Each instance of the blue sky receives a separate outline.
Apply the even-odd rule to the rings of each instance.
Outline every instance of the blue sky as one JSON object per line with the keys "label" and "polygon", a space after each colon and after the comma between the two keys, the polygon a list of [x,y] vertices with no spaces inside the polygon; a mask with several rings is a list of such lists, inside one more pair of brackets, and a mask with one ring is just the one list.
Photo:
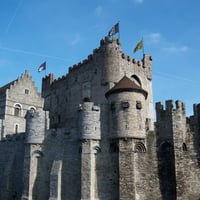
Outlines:
{"label": "blue sky", "polygon": [[105,37],[110,29],[116,22],[120,21],[120,38],[123,50],[127,54],[139,60],[142,58],[142,51],[133,54],[133,50],[138,41],[143,37],[144,43],[145,53],[152,55],[153,59],[153,80],[154,102],[161,101],[163,102],[168,99],[181,100],[186,104],[187,113],[192,115],[192,107],[193,103],[200,103],[200,95],[199,91],[200,85],[200,66],[198,62],[200,53],[200,11],[200,0],[91,0],[0,0],[0,68],[1,72],[0,85],[1,86],[15,79],[23,73],[27,69],[29,70],[40,91],[41,80],[45,72],[38,73],[37,70],[40,64],[47,60],[47,74],[52,72],[58,77],[68,73],[68,67],[79,62],[87,57],[95,48],[99,47],[100,40]]}

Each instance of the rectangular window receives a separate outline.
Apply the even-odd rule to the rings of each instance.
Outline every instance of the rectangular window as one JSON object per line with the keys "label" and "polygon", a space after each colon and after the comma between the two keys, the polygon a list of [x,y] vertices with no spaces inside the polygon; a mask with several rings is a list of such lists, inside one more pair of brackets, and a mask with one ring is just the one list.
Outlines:
{"label": "rectangular window", "polygon": [[29,90],[27,89],[25,89],[25,94],[29,94]]}

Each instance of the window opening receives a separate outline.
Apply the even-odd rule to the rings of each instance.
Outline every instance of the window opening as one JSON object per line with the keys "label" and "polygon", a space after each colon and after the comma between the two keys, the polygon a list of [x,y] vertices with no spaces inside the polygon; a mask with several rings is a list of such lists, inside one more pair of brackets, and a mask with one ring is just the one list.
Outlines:
{"label": "window opening", "polygon": [[29,89],[25,89],[25,94],[29,94]]}
{"label": "window opening", "polygon": [[15,133],[17,134],[19,131],[19,125],[17,124],[15,124]]}
{"label": "window opening", "polygon": [[16,104],[14,108],[14,115],[16,116],[20,116],[21,114],[21,106],[18,104]]}

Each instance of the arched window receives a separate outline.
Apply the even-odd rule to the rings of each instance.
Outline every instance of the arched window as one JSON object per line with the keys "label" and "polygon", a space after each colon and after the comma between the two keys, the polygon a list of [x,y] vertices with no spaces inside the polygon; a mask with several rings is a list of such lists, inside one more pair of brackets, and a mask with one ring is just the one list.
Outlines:
{"label": "arched window", "polygon": [[43,152],[39,150],[35,150],[32,154],[33,157],[38,158],[43,157],[44,156]]}
{"label": "arched window", "polygon": [[145,145],[141,142],[137,142],[135,145],[134,152],[137,153],[145,153],[146,151]]}
{"label": "arched window", "polygon": [[158,161],[158,173],[161,186],[161,192],[163,195],[164,199],[170,199],[166,197],[172,196],[176,196],[176,181],[175,176],[176,178],[175,169],[174,150],[172,143],[169,141],[165,141],[160,145],[159,149],[158,156],[159,163]]}
{"label": "arched window", "polygon": [[32,106],[28,108],[30,109],[28,110],[35,112],[36,110],[37,109],[33,106]]}
{"label": "arched window", "polygon": [[15,104],[14,109],[14,115],[17,116],[21,116],[22,106],[19,104]]}
{"label": "arched window", "polygon": [[83,100],[83,102],[90,102],[90,99],[87,97],[86,96]]}
{"label": "arched window", "polygon": [[142,86],[141,82],[137,75],[136,76],[135,74],[131,76],[132,79],[137,85]]}
{"label": "arched window", "polygon": [[182,146],[183,151],[187,151],[187,147],[186,143],[183,143]]}
{"label": "arched window", "polygon": [[17,134],[19,131],[19,124],[15,124],[14,127],[14,132]]}

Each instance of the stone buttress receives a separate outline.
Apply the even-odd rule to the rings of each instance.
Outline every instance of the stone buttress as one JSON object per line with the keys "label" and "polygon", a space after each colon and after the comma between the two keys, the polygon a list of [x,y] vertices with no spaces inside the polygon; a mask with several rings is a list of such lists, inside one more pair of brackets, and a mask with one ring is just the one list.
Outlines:
{"label": "stone buttress", "polygon": [[139,183],[141,178],[138,172],[138,159],[136,154],[138,151],[145,153],[146,151],[146,124],[145,126],[146,113],[144,107],[145,103],[148,93],[139,86],[137,85],[126,76],[124,76],[114,87],[109,90],[106,94],[110,107],[110,139],[115,140],[118,146],[119,151],[118,155],[119,159],[118,163],[119,171],[119,199],[122,200],[140,200],[145,199],[145,194],[141,191]]}
{"label": "stone buttress", "polygon": [[96,170],[96,156],[100,150],[100,142],[101,138],[100,133],[100,109],[97,105],[96,107],[92,102],[85,102],[79,106],[79,124],[80,138],[82,143],[81,156],[81,200],[96,200],[98,199],[98,195],[96,187],[97,183]]}
{"label": "stone buttress", "polygon": [[184,190],[186,189],[184,184],[184,152],[187,148],[186,122],[185,109],[185,105],[180,101],[176,101],[175,108],[172,100],[168,100],[166,103],[166,110],[160,102],[156,103],[157,125],[157,147],[158,145],[159,170],[161,190],[163,198],[167,198],[180,200],[184,199]]}
{"label": "stone buttress", "polygon": [[42,144],[44,140],[46,131],[49,127],[48,115],[48,111],[42,111],[44,110],[34,111],[31,110],[27,112],[26,119],[26,130],[25,147],[24,166],[23,173],[24,175],[23,180],[24,178],[23,184],[24,182],[22,198],[24,200],[28,200],[37,199],[37,192],[33,192],[38,190],[35,188],[39,186],[39,181],[36,185],[36,179],[38,180],[39,178],[39,172],[40,170],[38,166],[39,160],[42,159],[43,155],[42,148]]}

